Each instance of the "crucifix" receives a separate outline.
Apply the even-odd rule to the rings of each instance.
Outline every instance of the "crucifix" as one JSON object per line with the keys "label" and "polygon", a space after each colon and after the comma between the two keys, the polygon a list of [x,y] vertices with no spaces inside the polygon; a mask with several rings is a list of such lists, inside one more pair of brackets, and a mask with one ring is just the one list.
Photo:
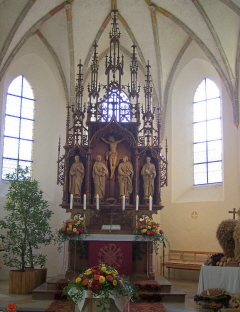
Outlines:
{"label": "crucifix", "polygon": [[229,213],[233,213],[233,218],[235,221],[235,215],[237,214],[236,209],[237,208],[233,208],[233,211],[229,211]]}

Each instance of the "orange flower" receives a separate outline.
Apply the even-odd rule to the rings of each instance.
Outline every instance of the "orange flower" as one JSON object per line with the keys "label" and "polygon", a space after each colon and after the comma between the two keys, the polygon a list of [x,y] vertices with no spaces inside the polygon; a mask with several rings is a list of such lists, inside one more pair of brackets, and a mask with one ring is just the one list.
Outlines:
{"label": "orange flower", "polygon": [[106,278],[108,281],[112,281],[113,279],[113,277],[111,275],[107,275]]}
{"label": "orange flower", "polygon": [[98,281],[100,277],[100,275],[94,275],[94,280],[97,280]]}
{"label": "orange flower", "polygon": [[83,285],[88,285],[88,279],[84,279],[82,282]]}
{"label": "orange flower", "polygon": [[17,306],[14,304],[11,303],[7,305],[7,310],[13,312],[17,310]]}

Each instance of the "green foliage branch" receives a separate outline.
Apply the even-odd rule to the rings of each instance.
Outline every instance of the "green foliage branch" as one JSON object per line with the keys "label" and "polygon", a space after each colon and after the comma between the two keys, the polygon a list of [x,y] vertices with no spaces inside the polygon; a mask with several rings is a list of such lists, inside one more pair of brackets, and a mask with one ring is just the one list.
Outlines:
{"label": "green foliage branch", "polygon": [[42,267],[46,265],[46,255],[40,254],[34,254],[34,251],[40,249],[41,246],[47,246],[53,242],[57,243],[57,238],[50,227],[49,222],[53,213],[48,207],[48,203],[43,198],[43,192],[39,189],[37,181],[30,178],[29,171],[27,167],[25,169],[19,166],[14,172],[6,175],[6,177],[10,184],[7,195],[7,201],[4,207],[4,210],[10,213],[4,217],[4,220],[0,220],[0,228],[6,230],[6,233],[3,235],[4,247],[3,261],[6,266],[13,267],[23,271],[28,267],[33,268],[38,265]]}

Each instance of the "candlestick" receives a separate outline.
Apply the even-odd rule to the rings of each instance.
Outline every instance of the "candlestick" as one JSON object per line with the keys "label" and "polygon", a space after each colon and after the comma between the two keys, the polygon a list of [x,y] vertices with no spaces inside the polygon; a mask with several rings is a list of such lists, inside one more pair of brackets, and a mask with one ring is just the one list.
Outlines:
{"label": "candlestick", "polygon": [[136,199],[136,211],[138,211],[139,205],[139,196],[137,194]]}
{"label": "candlestick", "polygon": [[96,198],[96,209],[99,210],[99,195],[97,193]]}
{"label": "candlestick", "polygon": [[84,194],[83,201],[83,209],[86,210],[86,194]]}
{"label": "candlestick", "polygon": [[73,194],[71,194],[70,197],[70,209],[74,208],[73,207]]}
{"label": "candlestick", "polygon": [[149,199],[149,211],[152,211],[152,196],[150,196]]}
{"label": "candlestick", "polygon": [[125,195],[123,195],[122,200],[122,209],[124,212],[125,208]]}

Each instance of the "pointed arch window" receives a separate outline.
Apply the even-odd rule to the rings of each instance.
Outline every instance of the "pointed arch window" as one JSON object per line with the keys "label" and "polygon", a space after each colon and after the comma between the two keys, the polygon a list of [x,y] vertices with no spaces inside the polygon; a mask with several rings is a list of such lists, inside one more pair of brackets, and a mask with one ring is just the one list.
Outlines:
{"label": "pointed arch window", "polygon": [[32,159],[33,141],[34,119],[35,100],[32,88],[26,79],[20,75],[13,80],[9,86],[7,94],[5,120],[5,125],[3,147],[2,177],[2,179],[6,179],[6,174],[14,172],[18,165],[24,168],[28,166],[31,175],[32,169]]}
{"label": "pointed arch window", "polygon": [[193,118],[194,150],[194,185],[218,183],[222,183],[222,133],[221,110],[220,92],[217,86],[211,79],[205,78],[200,84],[195,93],[193,105]]}
{"label": "pointed arch window", "polygon": [[102,118],[101,118],[103,122],[107,122],[111,120],[112,117],[115,117],[117,121],[122,122],[129,122],[131,117],[130,116],[130,102],[128,97],[125,92],[121,91],[118,89],[114,88],[109,92],[107,97],[103,100],[101,107],[102,114]]}

